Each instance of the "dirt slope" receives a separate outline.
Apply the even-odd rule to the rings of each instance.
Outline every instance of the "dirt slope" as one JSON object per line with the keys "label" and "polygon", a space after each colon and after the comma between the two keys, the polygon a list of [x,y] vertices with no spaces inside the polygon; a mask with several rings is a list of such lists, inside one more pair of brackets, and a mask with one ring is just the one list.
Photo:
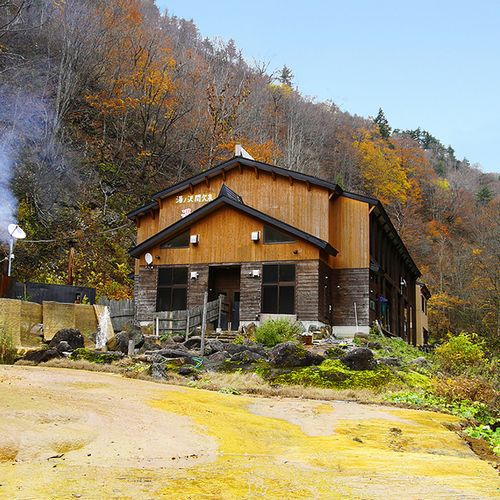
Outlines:
{"label": "dirt slope", "polygon": [[123,378],[109,374],[49,368],[0,366],[0,498],[249,498],[257,497],[276,498],[498,498],[500,485],[494,468],[477,458],[461,440],[442,424],[455,421],[454,417],[432,413],[362,405],[354,403],[250,398],[176,387]]}

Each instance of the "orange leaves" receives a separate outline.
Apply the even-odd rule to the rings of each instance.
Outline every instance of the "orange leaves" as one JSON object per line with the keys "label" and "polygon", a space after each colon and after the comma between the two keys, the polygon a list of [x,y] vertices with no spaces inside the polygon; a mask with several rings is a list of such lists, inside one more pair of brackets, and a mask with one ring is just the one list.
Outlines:
{"label": "orange leaves", "polygon": [[432,220],[427,223],[427,231],[430,236],[435,239],[436,239],[443,237],[449,238],[449,231],[447,227],[443,224],[439,222],[436,220]]}
{"label": "orange leaves", "polygon": [[354,146],[360,155],[361,172],[366,189],[372,193],[384,203],[389,204],[397,202],[404,203],[407,199],[411,187],[409,182],[407,169],[402,165],[400,155],[396,149],[389,143],[383,139],[373,130],[361,130],[361,136],[354,141]]}
{"label": "orange leaves", "polygon": [[281,150],[276,146],[272,140],[270,140],[260,143],[244,139],[240,140],[232,140],[226,143],[219,145],[219,148],[222,152],[217,159],[222,161],[229,156],[233,156],[236,143],[237,144],[242,144],[246,151],[256,160],[266,163],[272,163],[276,161],[276,159],[282,156]]}

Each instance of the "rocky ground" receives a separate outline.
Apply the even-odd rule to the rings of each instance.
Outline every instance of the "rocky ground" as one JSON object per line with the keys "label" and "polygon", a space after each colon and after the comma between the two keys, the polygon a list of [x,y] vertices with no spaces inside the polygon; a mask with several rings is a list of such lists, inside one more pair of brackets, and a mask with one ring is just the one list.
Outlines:
{"label": "rocky ground", "polygon": [[449,415],[344,402],[329,402],[283,399],[252,398],[128,379],[109,374],[28,366],[0,366],[0,497],[5,498],[242,498],[256,497],[279,498],[394,498],[498,498],[500,484],[495,470],[475,455],[450,427],[458,420]]}

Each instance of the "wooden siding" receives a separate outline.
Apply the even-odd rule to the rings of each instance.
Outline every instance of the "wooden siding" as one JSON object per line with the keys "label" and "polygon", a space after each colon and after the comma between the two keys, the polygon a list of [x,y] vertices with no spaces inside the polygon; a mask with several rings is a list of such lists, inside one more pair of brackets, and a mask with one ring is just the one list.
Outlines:
{"label": "wooden siding", "polygon": [[363,269],[333,269],[333,287],[332,291],[333,307],[333,324],[341,326],[355,326],[354,301],[356,304],[358,319],[358,326],[369,325],[369,268]]}
{"label": "wooden siding", "polygon": [[140,268],[139,272],[135,277],[134,296],[136,307],[136,315],[138,321],[151,321],[156,309],[157,285],[158,270],[156,267],[152,269]]}
{"label": "wooden siding", "polygon": [[[254,261],[306,260],[319,258],[319,249],[307,242],[298,240],[292,243],[267,245],[262,242],[262,222],[231,207],[224,206],[196,223],[190,228],[190,234],[198,234],[200,242],[196,245],[191,245],[187,248],[169,249],[163,249],[158,245],[149,251],[153,255],[155,265],[178,264],[189,264],[236,263]],[[252,231],[261,231],[261,240],[257,242],[250,241]],[[141,256],[140,263],[145,266],[144,256]]]}
{"label": "wooden siding", "polygon": [[[204,296],[204,292],[208,291],[209,269],[207,265],[191,265],[188,269],[188,278],[187,301],[187,305],[188,309],[198,306],[203,304]],[[190,280],[190,272],[198,272],[198,278],[194,280]]]}
{"label": "wooden siding", "polygon": [[218,196],[221,186],[225,184],[242,197],[244,203],[265,213],[324,240],[328,240],[328,217],[329,193],[328,189],[312,185],[308,185],[304,182],[291,180],[259,171],[244,166],[241,170],[237,168],[215,178],[187,189],[162,200],[157,200],[160,204],[160,212],[159,216],[153,213],[140,217],[138,224],[137,244],[180,219],[182,210],[188,208],[193,211],[204,205],[207,201],[177,203],[178,196],[187,197],[206,196],[211,195],[213,200]]}
{"label": "wooden siding", "polygon": [[369,267],[369,206],[367,203],[340,196],[333,198],[330,204],[329,217],[329,243],[340,252],[336,257],[331,257],[329,262],[331,267],[340,269],[345,268],[365,268]]}
{"label": "wooden siding", "polygon": [[[261,310],[262,269],[262,264],[258,262],[252,262],[250,263],[243,263],[241,266],[240,293],[240,321],[245,322],[258,320]],[[257,278],[251,277],[252,270],[261,270],[261,275]]]}
{"label": "wooden siding", "polygon": [[307,321],[318,321],[319,315],[319,261],[307,261],[296,263],[296,299],[295,297],[297,319]]}

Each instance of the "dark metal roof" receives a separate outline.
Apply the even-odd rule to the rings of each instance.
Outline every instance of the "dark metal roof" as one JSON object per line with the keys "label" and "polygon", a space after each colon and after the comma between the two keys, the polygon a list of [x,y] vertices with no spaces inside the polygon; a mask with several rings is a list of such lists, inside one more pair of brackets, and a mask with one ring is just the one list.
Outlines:
{"label": "dark metal roof", "polygon": [[331,255],[337,255],[338,251],[327,242],[301,230],[272,217],[249,206],[242,203],[241,199],[237,194],[230,190],[234,196],[228,196],[226,190],[221,190],[221,194],[214,200],[196,210],[189,215],[149,238],[130,250],[130,255],[137,258],[145,251],[169,238],[178,234],[189,227],[196,222],[202,219],[222,206],[227,205],[232,207],[260,220],[298,238],[308,242]]}
{"label": "dark metal roof", "polygon": [[219,194],[219,198],[221,196],[225,196],[239,203],[243,203],[243,201],[241,197],[227,186],[228,185],[224,184],[221,187]]}

